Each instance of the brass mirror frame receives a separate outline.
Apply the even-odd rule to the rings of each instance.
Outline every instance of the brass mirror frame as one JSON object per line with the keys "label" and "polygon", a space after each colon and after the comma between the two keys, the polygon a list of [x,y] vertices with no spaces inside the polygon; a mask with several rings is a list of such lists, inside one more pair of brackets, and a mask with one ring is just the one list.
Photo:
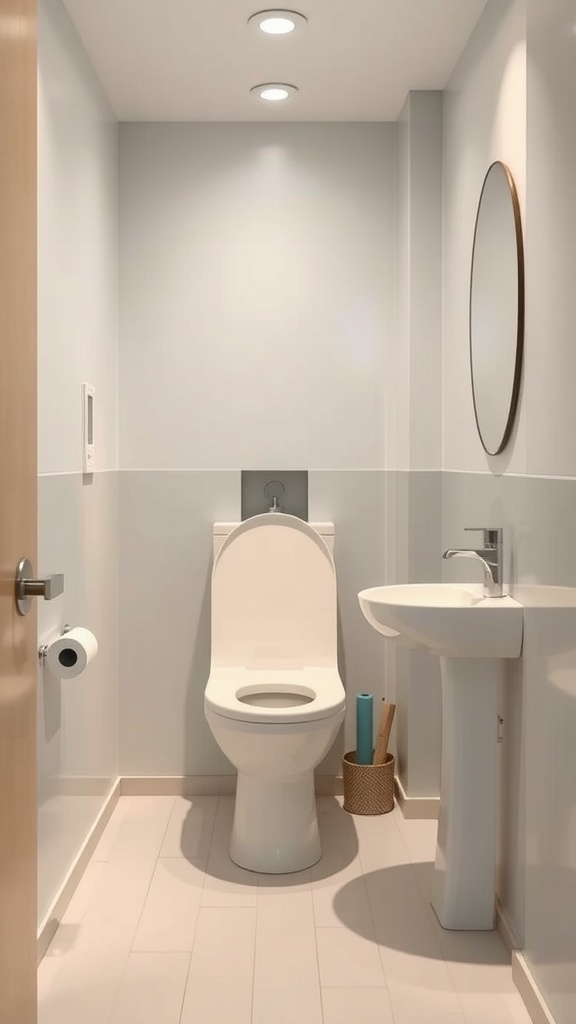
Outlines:
{"label": "brass mirror frame", "polygon": [[[522,371],[524,342],[525,298],[525,275],[523,241],[520,205],[514,179],[507,165],[498,160],[490,165],[485,175],[479,197],[476,215],[472,248],[469,291],[469,349],[471,381],[474,412],[477,430],[482,446],[488,455],[494,456],[502,452],[508,442],[513,426],[518,404]],[[514,219],[516,247],[518,292],[517,311],[516,352],[508,415],[501,440],[495,450],[490,450],[485,443],[479,421],[474,384],[472,324],[472,294],[474,267],[474,257],[478,227],[484,193],[490,173],[496,165],[503,169],[508,185]]]}

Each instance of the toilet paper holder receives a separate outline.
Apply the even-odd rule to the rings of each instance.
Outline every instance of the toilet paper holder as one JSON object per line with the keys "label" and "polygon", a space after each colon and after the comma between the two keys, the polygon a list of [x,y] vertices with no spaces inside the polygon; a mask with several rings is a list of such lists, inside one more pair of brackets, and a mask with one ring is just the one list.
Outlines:
{"label": "toilet paper holder", "polygon": [[[49,644],[42,644],[38,649],[38,656],[40,660],[45,660],[48,654]],[[68,624],[65,624],[60,632],[59,636],[63,636],[67,633],[71,631],[72,627]]]}

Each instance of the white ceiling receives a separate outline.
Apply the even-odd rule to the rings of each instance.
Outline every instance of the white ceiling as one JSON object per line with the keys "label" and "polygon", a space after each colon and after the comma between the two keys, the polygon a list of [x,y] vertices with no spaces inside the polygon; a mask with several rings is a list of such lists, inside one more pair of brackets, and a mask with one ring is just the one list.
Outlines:
{"label": "white ceiling", "polygon": [[[270,37],[246,27],[250,14],[274,5],[251,0],[64,0],[119,120],[253,121],[258,120],[395,120],[410,89],[443,89],[484,7],[487,0],[293,0],[286,5],[306,15],[309,25],[288,37]],[[265,103],[250,95],[250,87],[267,81],[294,83],[300,93],[284,105]]]}

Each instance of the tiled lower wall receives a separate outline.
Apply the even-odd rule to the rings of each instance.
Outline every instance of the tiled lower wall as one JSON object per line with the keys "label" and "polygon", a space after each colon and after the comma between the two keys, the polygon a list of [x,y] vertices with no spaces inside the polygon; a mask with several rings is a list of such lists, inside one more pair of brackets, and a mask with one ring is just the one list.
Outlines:
{"label": "tiled lower wall", "polygon": [[[567,1005],[576,1012],[576,948],[573,926],[576,862],[573,822],[576,787],[576,625],[569,612],[542,614],[528,587],[549,584],[576,586],[576,546],[572,542],[576,517],[576,481],[460,473],[404,473],[373,471],[311,471],[309,480],[310,520],[333,519],[339,592],[339,662],[350,700],[345,729],[321,770],[326,775],[339,773],[341,752],[354,746],[354,693],[368,690],[395,700],[398,706],[394,740],[402,784],[410,797],[438,794],[441,734],[441,694],[437,659],[402,652],[381,640],[363,619],[357,603],[357,590],[384,582],[471,578],[471,563],[442,563],[441,551],[448,546],[472,546],[464,526],[504,526],[506,580],[526,605],[524,659],[510,664],[500,709],[505,719],[505,740],[501,747],[502,784],[499,894],[540,988],[562,1020]],[[227,775],[232,770],[213,740],[203,716],[203,692],[210,665],[209,581],[212,557],[212,522],[240,517],[239,472],[126,472],[95,475],[91,482],[76,474],[40,478],[40,573],[65,572],[66,595],[41,607],[40,639],[67,621],[88,624],[100,638],[99,656],[84,676],[62,683],[41,674],[39,681],[39,748],[41,813],[49,826],[40,849],[40,868],[45,904],[95,819],[94,791],[86,792],[86,779],[107,782],[118,773],[125,776]],[[115,715],[118,636],[119,644],[119,765],[115,764]],[[57,806],[54,797],[69,797],[73,780],[83,779],[83,793]]]}
{"label": "tiled lower wall", "polygon": [[[120,678],[120,770],[123,775],[167,775],[226,774],[232,770],[210,734],[203,713],[203,694],[210,667],[210,577],[212,561],[212,522],[219,520],[235,520],[240,518],[240,474],[235,471],[136,471],[120,473]],[[334,521],[339,600],[339,664],[349,697],[349,709],[343,732],[320,770],[325,774],[338,774],[342,751],[354,748],[354,694],[363,690],[394,699],[395,664],[391,651],[363,619],[356,596],[360,589],[403,578],[408,569],[415,579],[425,571],[420,553],[429,548],[420,535],[420,516],[435,533],[435,548],[439,543],[439,474],[420,474],[416,484],[405,474],[374,471],[311,471],[309,475],[309,519]],[[428,780],[421,793],[437,792],[439,729],[438,689],[423,688],[419,726],[417,709],[400,760],[406,764],[408,745],[420,730],[420,757],[425,766],[419,774]],[[398,699],[410,701],[409,689],[420,685],[417,678]],[[409,510],[417,488],[419,513]]]}
{"label": "tiled lower wall", "polygon": [[[121,474],[121,620],[120,764],[123,775],[227,774],[231,769],[208,730],[203,711],[203,695],[210,668],[210,576],[212,564],[212,523],[218,520],[237,520],[240,516],[240,474],[236,472],[201,471],[193,472],[125,472]],[[383,690],[385,648],[362,617],[356,596],[361,587],[379,584],[385,578],[383,513],[385,474],[365,472],[321,472],[309,474],[309,519],[333,519],[336,525],[335,550],[339,585],[340,667],[349,692],[369,690],[377,695]],[[337,774],[343,749],[354,746],[352,717],[321,771]]]}
{"label": "tiled lower wall", "polygon": [[65,623],[86,626],[94,632],[100,645],[97,657],[80,676],[65,681],[54,676],[39,661],[38,686],[39,909],[39,920],[43,917],[101,809],[117,773],[118,627],[118,476],[114,471],[86,477],[76,473],[44,475],[39,478],[39,504],[38,575],[63,572],[65,579],[64,594],[51,602],[38,602],[39,643],[46,643],[60,634]]}
{"label": "tiled lower wall", "polygon": [[[504,527],[505,565],[504,579],[525,607],[523,658],[509,664],[501,708],[504,719],[504,741],[501,748],[501,843],[498,891],[539,990],[558,1021],[576,1020],[576,935],[573,922],[576,903],[576,757],[576,608],[562,605],[546,586],[576,587],[576,546],[574,539],[576,516],[576,480],[444,473],[442,496],[442,547],[472,546],[465,526],[500,526]],[[445,565],[444,579],[469,578],[470,566],[453,560]]]}

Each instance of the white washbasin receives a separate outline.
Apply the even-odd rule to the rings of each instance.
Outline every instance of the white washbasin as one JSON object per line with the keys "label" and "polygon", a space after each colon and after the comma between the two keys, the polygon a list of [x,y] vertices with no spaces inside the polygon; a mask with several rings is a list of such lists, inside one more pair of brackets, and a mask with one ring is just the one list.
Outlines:
{"label": "white washbasin", "polygon": [[432,904],[443,927],[454,929],[492,929],[494,925],[494,880],[496,868],[498,785],[497,726],[504,672],[504,658],[519,658],[522,646],[524,607],[511,597],[484,598],[481,585],[439,583],[393,585],[365,589],[358,594],[361,609],[373,628],[393,642],[439,655],[442,675],[442,771],[437,845],[432,890]]}
{"label": "white washbasin", "polygon": [[407,647],[424,650],[441,656],[461,658],[518,658],[521,652],[523,628],[523,606],[511,597],[491,598],[483,596],[481,585],[467,584],[431,583],[427,584],[406,584],[375,587],[361,591],[358,596],[362,612],[373,628],[390,640]]}

